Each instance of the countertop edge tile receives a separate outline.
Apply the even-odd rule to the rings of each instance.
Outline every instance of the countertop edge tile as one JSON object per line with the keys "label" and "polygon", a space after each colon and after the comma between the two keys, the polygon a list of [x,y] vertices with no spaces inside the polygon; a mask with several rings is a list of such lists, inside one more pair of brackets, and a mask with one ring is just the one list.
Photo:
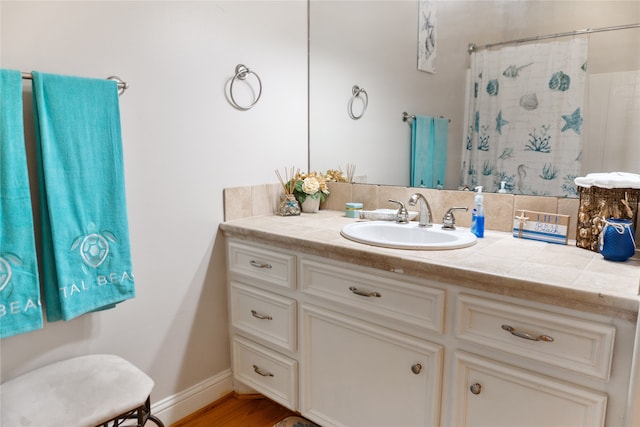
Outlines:
{"label": "countertop edge tile", "polygon": [[[272,215],[243,218],[221,223],[220,228],[226,237],[232,237],[341,261],[348,262],[423,279],[554,305],[633,321],[637,319],[640,298],[637,294],[640,282],[640,268],[635,273],[624,264],[604,260],[600,254],[568,245],[557,245],[515,238],[509,233],[486,230],[484,239],[472,247],[454,250],[455,256],[444,256],[451,251],[421,251],[381,248],[350,241],[340,236],[341,227],[357,220],[345,217],[340,211],[321,210],[318,214],[304,214],[294,217]],[[591,258],[590,262],[553,266],[550,262],[556,262],[564,253],[568,258],[583,257]],[[472,268],[464,263],[476,255],[495,262],[484,262],[482,270]],[[535,278],[527,277],[526,272],[538,269],[550,274],[535,274]],[[511,267],[505,269],[502,260],[506,252],[510,257]],[[551,275],[554,268],[561,274]],[[632,264],[637,265],[638,260],[634,258]],[[601,264],[599,268],[594,268],[594,264]],[[534,250],[535,258],[530,255]]]}

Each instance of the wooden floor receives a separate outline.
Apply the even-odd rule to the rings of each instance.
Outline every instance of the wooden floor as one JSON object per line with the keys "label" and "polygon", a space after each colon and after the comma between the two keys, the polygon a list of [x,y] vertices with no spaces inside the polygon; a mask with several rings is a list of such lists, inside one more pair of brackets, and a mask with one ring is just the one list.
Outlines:
{"label": "wooden floor", "polygon": [[229,394],[206,407],[172,425],[171,427],[271,427],[275,424],[288,416],[297,414],[264,397],[251,395],[253,396],[248,397]]}

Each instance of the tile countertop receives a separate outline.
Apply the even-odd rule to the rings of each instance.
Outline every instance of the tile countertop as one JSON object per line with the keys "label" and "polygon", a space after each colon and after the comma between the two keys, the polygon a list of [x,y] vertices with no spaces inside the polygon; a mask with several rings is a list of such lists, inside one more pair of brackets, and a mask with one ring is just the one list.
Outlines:
{"label": "tile countertop", "polygon": [[424,251],[380,248],[354,242],[342,237],[339,232],[344,225],[359,220],[345,217],[343,212],[322,209],[319,213],[288,217],[272,215],[250,217],[221,223],[220,228],[226,236],[333,259],[456,285],[629,320],[636,321],[639,307],[640,267],[640,254],[622,263],[607,261],[600,254],[576,247],[571,240],[568,246],[514,238],[510,233],[485,230],[485,236],[471,247],[452,250]]}

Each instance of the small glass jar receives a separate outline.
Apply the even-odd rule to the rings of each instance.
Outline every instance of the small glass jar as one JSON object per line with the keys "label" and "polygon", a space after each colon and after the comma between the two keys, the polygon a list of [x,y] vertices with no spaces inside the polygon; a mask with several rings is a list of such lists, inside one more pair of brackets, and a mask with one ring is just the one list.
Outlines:
{"label": "small glass jar", "polygon": [[293,216],[300,215],[301,211],[300,206],[297,199],[295,198],[293,194],[286,194],[281,197],[281,201],[278,210],[278,214],[282,216]]}
{"label": "small glass jar", "polygon": [[358,202],[347,202],[345,205],[345,216],[351,218],[359,218],[359,214],[360,212],[363,208],[363,204]]}

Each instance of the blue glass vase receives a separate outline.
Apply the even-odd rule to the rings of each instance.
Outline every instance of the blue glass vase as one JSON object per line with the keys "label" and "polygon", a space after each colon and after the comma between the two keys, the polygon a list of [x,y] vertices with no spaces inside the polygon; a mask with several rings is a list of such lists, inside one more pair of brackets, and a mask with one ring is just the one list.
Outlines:
{"label": "blue glass vase", "polygon": [[605,259],[613,261],[623,262],[635,254],[635,241],[634,237],[635,233],[631,220],[625,219],[618,219],[610,218],[605,220],[605,224],[599,236],[599,251]]}

